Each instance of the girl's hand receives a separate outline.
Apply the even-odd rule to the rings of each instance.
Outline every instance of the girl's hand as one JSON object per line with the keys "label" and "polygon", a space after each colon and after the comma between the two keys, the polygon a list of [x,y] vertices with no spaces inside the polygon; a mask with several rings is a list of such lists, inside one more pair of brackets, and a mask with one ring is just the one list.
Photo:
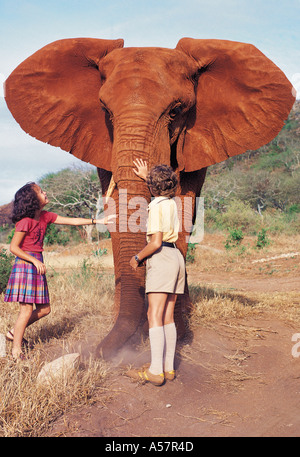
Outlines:
{"label": "girl's hand", "polygon": [[36,259],[32,260],[33,265],[36,267],[37,271],[38,274],[42,274],[41,275],[46,273],[46,268],[45,264]]}
{"label": "girl's hand", "polygon": [[115,215],[110,215],[101,219],[96,219],[94,220],[95,224],[100,224],[109,225],[114,223],[115,222],[114,219],[116,219],[117,216],[114,214]]}
{"label": "girl's hand", "polygon": [[147,162],[146,162],[141,159],[135,159],[133,162],[133,163],[137,169],[136,171],[133,167],[133,171],[136,175],[144,180],[146,180],[148,173]]}

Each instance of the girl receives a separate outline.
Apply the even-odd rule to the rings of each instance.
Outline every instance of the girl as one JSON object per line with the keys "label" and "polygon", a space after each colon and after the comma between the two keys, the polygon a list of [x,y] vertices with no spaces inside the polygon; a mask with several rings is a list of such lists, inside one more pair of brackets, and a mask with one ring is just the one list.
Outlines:
{"label": "girl", "polygon": [[[28,343],[23,337],[26,327],[50,313],[50,305],[46,275],[46,267],[43,261],[43,242],[46,230],[48,224],[81,225],[87,225],[99,223],[107,225],[109,219],[114,216],[98,220],[91,219],[62,217],[52,212],[42,211],[48,202],[47,194],[36,183],[28,183],[16,192],[13,207],[12,221],[16,223],[15,232],[10,245],[10,250],[16,257],[6,290],[4,301],[9,302],[20,302],[20,311],[14,328],[7,333],[6,338],[13,342],[12,349],[12,355],[15,360],[26,358],[22,351],[22,344]],[[33,303],[37,307],[33,311]]]}
{"label": "girl", "polygon": [[134,163],[136,169],[132,169],[136,175],[147,181],[150,192],[155,197],[148,206],[147,238],[148,244],[130,260],[131,267],[135,270],[142,261],[147,258],[146,267],[146,292],[148,296],[148,311],[149,335],[151,354],[151,363],[149,367],[145,365],[141,370],[131,370],[126,374],[134,379],[144,382],[150,382],[157,386],[162,385],[165,379],[171,380],[175,378],[174,362],[177,334],[174,319],[174,311],[177,294],[184,294],[185,278],[185,268],[184,259],[181,253],[174,244],[178,238],[179,224],[176,204],[173,198],[175,194],[178,182],[177,177],[171,168],[166,165],[159,165],[152,168],[148,174],[147,163],[138,159]]}

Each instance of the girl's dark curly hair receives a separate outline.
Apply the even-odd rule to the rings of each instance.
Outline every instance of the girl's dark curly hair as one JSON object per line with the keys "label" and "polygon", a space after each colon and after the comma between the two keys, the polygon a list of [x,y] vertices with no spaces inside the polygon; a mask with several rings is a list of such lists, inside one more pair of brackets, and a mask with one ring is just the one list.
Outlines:
{"label": "girl's dark curly hair", "polygon": [[12,222],[15,223],[26,217],[34,218],[36,210],[40,209],[40,203],[34,188],[36,184],[33,182],[29,182],[21,188],[16,192],[13,205],[12,216]]}
{"label": "girl's dark curly hair", "polygon": [[148,174],[147,179],[147,183],[151,192],[155,196],[165,196],[171,198],[175,196],[176,191],[178,183],[178,179],[176,174],[170,166],[162,164],[161,165],[157,165],[152,168]]}

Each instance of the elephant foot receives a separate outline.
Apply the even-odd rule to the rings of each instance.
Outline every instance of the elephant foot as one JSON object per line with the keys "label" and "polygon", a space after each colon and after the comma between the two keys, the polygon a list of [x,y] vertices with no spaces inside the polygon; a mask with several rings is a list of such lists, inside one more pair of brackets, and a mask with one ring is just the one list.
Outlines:
{"label": "elephant foot", "polygon": [[128,334],[125,335],[113,329],[99,344],[96,348],[95,355],[98,358],[102,358],[106,360],[111,360],[118,356],[122,356],[123,358],[134,351],[134,347],[141,343],[142,328],[141,324]]}

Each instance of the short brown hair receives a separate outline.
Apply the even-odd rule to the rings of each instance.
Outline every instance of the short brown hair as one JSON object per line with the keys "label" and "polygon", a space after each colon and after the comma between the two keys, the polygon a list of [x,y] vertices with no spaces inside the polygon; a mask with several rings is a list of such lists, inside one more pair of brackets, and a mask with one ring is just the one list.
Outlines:
{"label": "short brown hair", "polygon": [[165,196],[171,198],[175,196],[176,191],[178,183],[178,179],[176,174],[172,168],[167,165],[161,164],[162,165],[157,165],[152,168],[149,172],[147,178],[147,183],[151,192],[155,196]]}

